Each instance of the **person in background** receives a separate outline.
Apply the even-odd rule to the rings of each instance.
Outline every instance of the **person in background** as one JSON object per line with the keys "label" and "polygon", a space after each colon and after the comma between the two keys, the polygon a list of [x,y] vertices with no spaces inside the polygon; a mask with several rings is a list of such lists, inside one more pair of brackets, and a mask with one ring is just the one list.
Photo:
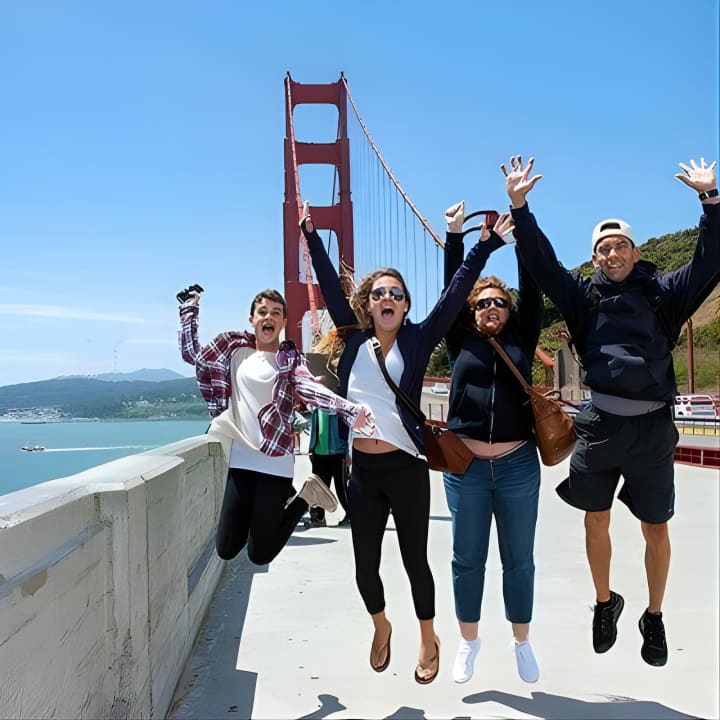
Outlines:
{"label": "person in background", "polygon": [[[345,526],[350,524],[346,487],[348,452],[347,439],[341,436],[338,415],[319,409],[314,409],[310,419],[310,432],[309,449],[312,471],[330,488],[332,482],[339,503],[345,514],[337,525]],[[323,337],[307,355],[309,370],[327,387],[334,392],[337,388],[338,380],[332,368],[337,366],[338,357],[327,353],[338,344],[336,340],[337,331],[333,329]],[[326,527],[325,510],[320,507],[310,508],[310,518],[306,527]]]}
{"label": "person in background", "polygon": [[505,244],[496,233],[473,247],[427,317],[417,324],[408,319],[412,299],[402,275],[394,268],[377,269],[362,279],[348,301],[339,277],[312,222],[307,203],[300,226],[307,239],[316,276],[335,327],[359,326],[346,332],[345,345],[338,363],[338,394],[369,407],[375,422],[371,437],[352,432],[352,467],[348,491],[357,586],[375,628],[370,653],[370,665],[375,672],[385,671],[390,664],[392,627],[387,617],[384,588],[379,572],[383,537],[390,511],[394,520],[403,563],[410,582],[415,611],[420,627],[420,647],[414,678],[420,685],[432,682],[438,675],[440,664],[440,643],[434,629],[435,588],[427,557],[430,502],[430,477],[424,450],[423,428],[407,407],[399,401],[386,380],[381,366],[409,399],[419,405],[428,359],[458,314],[489,253]]}
{"label": "person in background", "polygon": [[[620,476],[625,478],[618,497],[638,520],[644,537],[648,603],[639,620],[642,660],[653,666],[666,665],[668,654],[662,607],[670,563],[669,519],[675,514],[674,451],[679,435],[672,418],[671,405],[677,392],[671,350],[684,324],[717,285],[720,274],[720,210],[714,163],[681,163],[677,179],[698,193],[703,208],[695,252],[690,262],[670,272],[660,273],[656,265],[642,260],[630,224],[615,217],[599,222],[591,233],[591,250],[595,274],[590,278],[576,277],[560,264],[552,247],[528,208],[527,196],[542,175],[531,176],[533,157],[524,165],[520,156],[510,158],[510,172],[501,165],[511,203],[519,256],[545,294],[554,302],[566,321],[584,369],[584,382],[591,390],[591,404],[574,418],[578,438],[570,463],[569,477],[556,488],[563,501],[585,512],[586,551],[596,595],[592,634],[594,652],[605,653],[615,644],[618,620],[624,607],[624,598],[610,587],[611,541],[609,531],[611,508]],[[582,167],[566,178],[574,187],[583,183]],[[641,182],[643,168],[631,168]]]}
{"label": "person in background", "polygon": [[371,424],[371,416],[365,407],[333,394],[309,373],[304,358],[290,341],[279,341],[286,322],[286,302],[276,290],[264,290],[256,295],[251,304],[249,321],[254,332],[224,332],[202,348],[198,341],[199,292],[192,292],[180,307],[180,346],[183,360],[195,366],[199,387],[213,418],[208,433],[230,439],[231,445],[228,460],[229,471],[216,536],[216,548],[219,556],[226,560],[234,557],[247,545],[248,558],[255,564],[270,563],[283,548],[307,508],[318,507],[332,511],[337,507],[335,498],[319,477],[311,475],[296,494],[293,488],[294,450],[292,418],[295,399],[336,413],[345,423],[359,430]]}
{"label": "person in background", "polygon": [[[445,338],[452,371],[447,427],[459,435],[476,457],[464,474],[443,473],[446,496],[452,519],[453,546],[452,575],[455,606],[461,637],[453,668],[453,680],[461,684],[471,679],[480,644],[478,634],[491,526],[494,518],[503,570],[503,594],[506,619],[511,623],[518,674],[527,683],[537,682],[540,672],[528,638],[534,598],[534,540],[540,488],[540,468],[534,439],[533,416],[524,389],[487,340],[489,335],[501,344],[525,378],[532,384],[531,369],[543,319],[542,295],[522,264],[518,262],[519,292],[517,304],[504,282],[492,275],[476,281],[461,312]],[[464,202],[447,209],[448,230],[444,252],[445,284],[449,284],[464,258],[463,238]],[[509,212],[499,217],[492,229],[504,239],[514,230]],[[491,232],[483,227],[481,240],[487,241]]]}

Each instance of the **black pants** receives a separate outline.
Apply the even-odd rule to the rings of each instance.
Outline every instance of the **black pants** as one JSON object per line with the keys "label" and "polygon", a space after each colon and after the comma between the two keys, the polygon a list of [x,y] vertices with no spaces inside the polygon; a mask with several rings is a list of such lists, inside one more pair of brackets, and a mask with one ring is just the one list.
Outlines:
{"label": "black pants", "polygon": [[229,468],[216,538],[217,555],[226,560],[232,559],[247,545],[250,562],[260,565],[270,563],[284,547],[303,514],[307,511],[308,505],[303,499],[296,497],[286,509],[286,501],[295,494],[292,484],[292,479],[243,469]]}
{"label": "black pants", "polygon": [[[329,489],[332,481],[334,481],[335,493],[341,506],[347,515],[348,511],[348,505],[345,482],[345,454],[337,454],[325,455],[312,453],[311,458],[312,472],[319,476]],[[325,512],[323,508],[316,507],[310,509],[310,515],[313,520],[323,520],[325,517]]]}
{"label": "black pants", "polygon": [[434,598],[435,592],[433,579],[427,559],[427,548],[430,502],[429,470],[426,462],[401,451],[379,454],[369,454],[353,449],[352,471],[348,487],[348,495],[356,570],[356,582],[368,612],[373,615],[385,609],[384,588],[379,574],[382,542],[390,510],[393,515],[403,564],[410,582],[416,615],[419,620],[430,620],[435,616]]}

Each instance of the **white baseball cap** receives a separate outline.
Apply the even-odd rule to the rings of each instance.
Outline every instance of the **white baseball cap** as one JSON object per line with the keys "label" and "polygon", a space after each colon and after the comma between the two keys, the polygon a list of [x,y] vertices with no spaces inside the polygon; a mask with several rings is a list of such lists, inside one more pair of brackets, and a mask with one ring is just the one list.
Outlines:
{"label": "white baseball cap", "polygon": [[592,253],[595,254],[596,247],[599,242],[606,237],[611,236],[625,236],[634,246],[633,232],[631,226],[623,220],[611,218],[599,222],[594,228],[592,234]]}

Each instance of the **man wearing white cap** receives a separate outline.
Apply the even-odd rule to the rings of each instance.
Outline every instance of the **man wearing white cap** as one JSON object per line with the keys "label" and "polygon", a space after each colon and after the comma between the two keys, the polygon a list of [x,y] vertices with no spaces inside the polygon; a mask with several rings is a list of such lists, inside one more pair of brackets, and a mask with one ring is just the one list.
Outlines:
{"label": "man wearing white cap", "polygon": [[592,261],[596,271],[590,279],[577,278],[561,265],[527,205],[526,196],[542,176],[530,176],[533,158],[524,165],[520,156],[510,158],[511,173],[502,165],[511,202],[518,253],[536,282],[562,313],[582,361],[585,383],[591,390],[592,404],[576,416],[577,443],[571,459],[569,477],[556,489],[565,502],[585,511],[586,551],[596,594],[593,628],[593,646],[596,653],[608,652],[616,640],[618,619],[625,603],[621,595],[610,590],[610,509],[621,474],[624,481],[618,497],[640,521],[646,544],[645,563],[650,600],[638,623],[643,638],[641,656],[649,665],[662,666],[667,662],[667,646],[661,608],[669,570],[670,548],[667,523],[674,513],[674,449],[679,437],[670,412],[676,389],[671,350],[684,324],[711,292],[720,278],[720,206],[713,164],[689,162],[675,177],[697,192],[703,205],[696,250],[690,263],[662,275],[654,264],[642,260],[629,223],[618,219],[606,219],[596,225],[592,234]]}

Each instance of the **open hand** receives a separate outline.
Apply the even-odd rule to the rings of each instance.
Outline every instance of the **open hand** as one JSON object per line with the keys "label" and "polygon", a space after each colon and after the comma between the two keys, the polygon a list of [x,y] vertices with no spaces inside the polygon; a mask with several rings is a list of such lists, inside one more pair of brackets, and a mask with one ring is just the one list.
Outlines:
{"label": "open hand", "polygon": [[701,159],[699,167],[693,158],[690,161],[690,166],[683,163],[679,163],[679,167],[683,170],[683,173],[678,173],[673,176],[699,193],[716,188],[716,179],[714,170],[716,163],[714,160],[708,168],[703,157]]}
{"label": "open hand", "polygon": [[[498,235],[507,243],[514,242],[514,238],[512,236],[507,240],[505,236],[512,233],[515,228],[511,213],[501,213],[498,217],[492,229],[492,231]],[[481,233],[481,240],[487,240],[490,236],[490,231],[486,229],[484,224]],[[487,232],[487,237],[484,236]]]}
{"label": "open hand", "polygon": [[526,202],[526,196],[534,186],[542,177],[542,175],[536,175],[530,178],[529,175],[535,162],[532,156],[524,167],[521,155],[518,156],[511,156],[510,161],[511,171],[509,174],[506,167],[503,163],[500,167],[506,178],[506,189],[514,208],[522,207]]}
{"label": "open hand", "polygon": [[351,429],[357,430],[368,437],[372,436],[375,430],[375,425],[372,414],[368,408],[364,406],[361,406],[360,411]]}
{"label": "open hand", "polygon": [[445,211],[445,215],[448,232],[458,233],[462,232],[462,228],[465,218],[464,214],[465,208],[464,200],[451,206]]}

